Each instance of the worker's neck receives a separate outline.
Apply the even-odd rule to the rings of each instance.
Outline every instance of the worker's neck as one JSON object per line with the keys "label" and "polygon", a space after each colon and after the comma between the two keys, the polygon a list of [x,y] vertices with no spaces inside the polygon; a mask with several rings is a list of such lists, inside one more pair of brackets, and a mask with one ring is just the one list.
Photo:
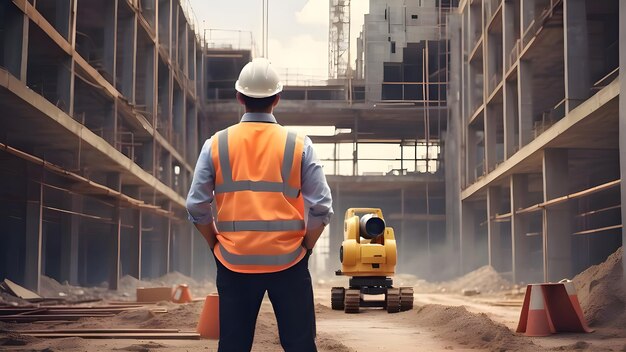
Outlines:
{"label": "worker's neck", "polygon": [[245,111],[247,113],[263,113],[272,114],[273,112],[273,108],[265,109],[250,109],[246,108]]}

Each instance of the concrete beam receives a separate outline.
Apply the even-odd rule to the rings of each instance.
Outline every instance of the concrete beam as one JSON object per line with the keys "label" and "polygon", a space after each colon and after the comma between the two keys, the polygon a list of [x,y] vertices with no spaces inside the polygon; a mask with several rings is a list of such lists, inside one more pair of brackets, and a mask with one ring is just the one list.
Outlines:
{"label": "concrete beam", "polygon": [[[565,278],[571,278],[573,273],[572,266],[572,256],[571,221],[573,217],[570,204],[566,203],[544,208],[543,215],[544,282],[555,282]],[[545,149],[543,163],[543,174],[544,202],[555,198],[569,194],[568,149]]]}
{"label": "concrete beam", "polygon": [[[619,99],[619,128],[620,132],[619,137],[619,149],[620,171],[622,180],[626,180],[626,98],[626,94],[620,94]],[[626,2],[620,0],[619,9],[619,40],[622,44],[626,42]],[[620,45],[619,50],[619,79],[621,87],[626,87],[626,45]],[[622,215],[622,219],[626,219],[626,195],[626,182],[622,182],[620,186],[621,193]],[[622,244],[626,243],[626,229],[622,224]],[[622,264],[624,268],[624,272],[626,272],[626,260],[622,259]]]}
{"label": "concrete beam", "polygon": [[13,94],[27,102],[37,111],[42,114],[41,118],[46,118],[56,122],[60,126],[65,129],[71,134],[82,138],[84,143],[83,148],[90,148],[100,153],[107,161],[123,170],[127,172],[127,176],[141,181],[146,185],[154,188],[157,192],[162,194],[167,197],[180,207],[184,207],[186,201],[172,189],[161,182],[151,175],[97,135],[81,124],[66,114],[62,112],[47,100],[31,90],[18,80],[11,75],[3,74],[0,69],[0,87],[8,90]]}
{"label": "concrete beam", "polygon": [[589,62],[587,18],[586,7],[586,0],[564,0],[564,20],[565,78],[565,84],[566,112],[571,111],[589,97],[591,88]]}
{"label": "concrete beam", "polygon": [[470,185],[461,192],[461,199],[467,199],[477,192],[503,176],[516,172],[516,168],[525,160],[537,155],[543,149],[549,147],[552,142],[558,137],[574,127],[582,121],[589,118],[593,119],[594,114],[603,108],[604,105],[615,99],[619,96],[620,88],[620,82],[616,80],[603,89],[557,122],[549,129],[530,142],[528,145],[522,148],[510,158],[498,166],[494,171],[489,173],[482,179]]}

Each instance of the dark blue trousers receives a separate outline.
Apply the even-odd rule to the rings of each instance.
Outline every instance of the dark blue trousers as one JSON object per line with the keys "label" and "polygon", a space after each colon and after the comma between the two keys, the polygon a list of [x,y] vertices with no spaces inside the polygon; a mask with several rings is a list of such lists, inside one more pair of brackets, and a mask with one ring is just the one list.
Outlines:
{"label": "dark blue trousers", "polygon": [[315,338],[316,333],[314,303],[311,279],[308,267],[308,253],[299,263],[288,269],[276,273],[256,274],[244,274],[231,271],[216,260],[217,270],[216,282],[219,295],[220,338],[218,351],[223,352],[238,351],[250,351],[252,347],[257,317],[265,292],[267,292],[276,316],[281,344],[284,350],[288,352],[295,351],[301,352],[316,351]]}

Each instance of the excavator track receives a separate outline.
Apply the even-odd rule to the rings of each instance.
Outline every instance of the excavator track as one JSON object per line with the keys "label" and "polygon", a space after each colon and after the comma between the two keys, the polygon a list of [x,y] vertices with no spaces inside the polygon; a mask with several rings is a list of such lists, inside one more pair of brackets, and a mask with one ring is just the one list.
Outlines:
{"label": "excavator track", "polygon": [[344,308],[345,292],[345,288],[343,287],[333,287],[331,290],[331,308],[334,310],[343,310]]}
{"label": "excavator track", "polygon": [[412,309],[413,308],[414,298],[414,291],[412,287],[403,287],[401,288],[400,289],[400,311],[407,311]]}
{"label": "excavator track", "polygon": [[400,293],[400,289],[396,288],[390,288],[387,290],[386,297],[386,309],[388,313],[396,313],[400,311],[401,307]]}
{"label": "excavator track", "polygon": [[345,291],[344,310],[345,313],[358,313],[360,304],[360,296],[361,294],[359,289],[349,289]]}

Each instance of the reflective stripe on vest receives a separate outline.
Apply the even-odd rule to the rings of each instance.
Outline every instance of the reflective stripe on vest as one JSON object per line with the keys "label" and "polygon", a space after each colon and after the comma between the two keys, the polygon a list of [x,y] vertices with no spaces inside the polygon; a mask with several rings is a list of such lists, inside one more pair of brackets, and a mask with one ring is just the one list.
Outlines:
{"label": "reflective stripe on vest", "polygon": [[218,134],[218,148],[219,160],[222,172],[223,183],[215,186],[215,194],[228,193],[242,191],[267,192],[283,193],[286,197],[295,198],[299,196],[300,190],[290,186],[288,183],[294,156],[297,134],[292,131],[288,132],[287,138],[281,170],[282,182],[257,181],[245,180],[233,181],[232,172],[230,162],[228,142],[228,130],[224,130]]}
{"label": "reflective stripe on vest", "polygon": [[302,220],[274,220],[270,221],[257,220],[253,221],[218,221],[216,225],[219,232],[255,231],[262,231],[266,232],[277,231],[296,231],[305,229],[305,222]]}
{"label": "reflective stripe on vest", "polygon": [[304,247],[300,246],[293,251],[289,253],[278,255],[239,255],[228,252],[224,246],[219,246],[219,249],[224,259],[229,263],[235,265],[252,265],[275,266],[281,266],[290,264],[297,259],[297,258],[305,249]]}

